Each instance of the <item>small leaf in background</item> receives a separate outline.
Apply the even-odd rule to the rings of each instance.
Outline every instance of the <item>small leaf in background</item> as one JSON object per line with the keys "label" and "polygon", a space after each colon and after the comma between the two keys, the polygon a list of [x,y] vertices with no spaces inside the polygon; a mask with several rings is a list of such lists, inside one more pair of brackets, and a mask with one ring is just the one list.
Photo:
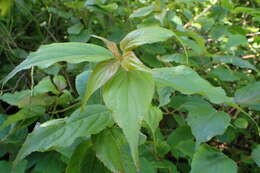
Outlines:
{"label": "small leaf in background", "polygon": [[20,64],[11,72],[4,78],[2,82],[4,84],[17,73],[23,70],[31,68],[33,66],[39,66],[42,68],[46,68],[50,66],[55,63],[62,61],[65,61],[69,63],[77,63],[89,61],[90,62],[97,62],[113,58],[113,56],[111,52],[104,48],[96,45],[84,43],[75,43],[69,42],[71,43],[55,43],[48,45],[41,46],[37,51],[32,53]]}
{"label": "small leaf in background", "polygon": [[97,135],[94,139],[94,149],[96,153],[96,155],[103,163],[103,164],[113,172],[118,172],[135,173],[136,169],[133,161],[131,157],[128,144],[123,134],[120,129],[114,128],[112,129],[108,129]]}
{"label": "small leaf in background", "polygon": [[246,119],[242,118],[238,118],[234,121],[234,125],[239,128],[243,128],[244,129],[248,127],[248,121]]}
{"label": "small leaf in background", "polygon": [[67,30],[69,34],[75,34],[75,35],[79,34],[84,27],[81,23],[76,23],[78,24],[75,24],[68,28],[68,30]]}
{"label": "small leaf in background", "polygon": [[230,120],[231,120],[230,116],[226,113],[222,111],[217,111],[208,103],[204,101],[200,101],[202,102],[190,102],[185,105],[185,106],[189,111],[187,121],[192,130],[192,134],[195,136],[197,145],[203,142],[209,141],[214,136],[223,134],[228,126],[230,125]]}
{"label": "small leaf in background", "polygon": [[150,44],[152,43],[165,41],[174,35],[174,33],[170,30],[161,27],[155,26],[151,26],[153,27],[146,27],[135,30],[126,35],[122,41],[120,42],[120,46],[121,50],[125,51],[129,51],[135,48],[144,44]]}
{"label": "small leaf in background", "polygon": [[[192,156],[195,150],[195,145],[194,138],[192,134],[191,130],[189,126],[186,125],[184,126],[179,127],[172,132],[168,137],[167,141],[169,144],[171,148],[171,151],[176,158],[183,156],[178,152],[182,152],[182,154],[190,156],[192,159]],[[177,116],[176,114],[175,116]],[[187,144],[189,145],[186,145]]]}
{"label": "small leaf in background", "polygon": [[65,78],[64,77],[60,75],[56,75],[55,77],[54,75],[53,81],[56,86],[57,87],[59,91],[61,91],[67,87],[67,83]]}
{"label": "small leaf in background", "polygon": [[129,18],[133,18],[144,17],[152,13],[153,12],[155,7],[153,6],[155,5],[151,5],[146,7],[140,8],[138,9],[133,12],[129,17]]}
{"label": "small leaf in background", "polygon": [[174,62],[182,64],[185,63],[185,59],[184,55],[183,55],[179,53],[174,53],[176,54],[171,54],[165,55],[159,58],[160,61],[168,63],[169,62]]}
{"label": "small leaf in background", "polygon": [[194,155],[191,165],[191,172],[189,173],[201,173],[202,171],[206,173],[237,173],[237,166],[235,162],[222,153],[213,148],[212,148],[205,144],[206,145],[201,145]]}
{"label": "small leaf in background", "polygon": [[167,160],[162,160],[164,161],[159,161],[153,162],[153,166],[159,170],[163,172],[166,171],[166,172],[175,173],[179,173],[179,171],[178,171],[176,166],[171,162]]}
{"label": "small leaf in background", "polygon": [[207,98],[212,102],[217,104],[227,102],[232,102],[231,98],[227,97],[225,92],[222,88],[213,86],[207,81],[201,77],[194,71],[190,68],[186,66],[182,65],[175,67],[168,67],[153,69],[154,71],[153,76],[158,86],[163,87],[171,87],[176,90],[181,92],[184,94],[199,94],[206,97]]}
{"label": "small leaf in background", "polygon": [[234,97],[235,102],[243,106],[249,106],[253,109],[258,110],[260,110],[260,81],[258,82],[252,83],[239,89],[235,92],[235,99]]}
{"label": "small leaf in background", "polygon": [[217,56],[219,57],[214,57],[213,60],[213,62],[230,64],[243,68],[247,68],[252,69],[256,71],[258,71],[255,66],[248,61],[246,60],[241,59],[241,58],[229,56]]}
{"label": "small leaf in background", "polygon": [[88,136],[99,132],[109,125],[111,125],[112,120],[111,119],[111,115],[110,111],[101,105],[92,105],[86,107],[87,112],[82,112],[78,109],[68,118],[50,120],[42,124],[31,133],[27,138],[25,142],[19,152],[16,158],[15,163],[17,163],[31,153],[35,151],[47,151],[51,149],[60,148],[64,147],[69,146],[79,137]]}
{"label": "small leaf in background", "polygon": [[260,144],[258,144],[253,150],[251,154],[252,159],[253,159],[258,166],[259,168],[260,166]]}
{"label": "small leaf in background", "polygon": [[24,103],[22,103],[25,97],[27,97],[31,95],[31,91],[29,90],[23,90],[21,91],[17,91],[14,93],[6,93],[0,96],[0,100],[1,100],[11,105],[21,107],[21,105]]}
{"label": "small leaf in background", "polygon": [[0,125],[0,131],[5,128],[7,127],[13,123],[19,122],[19,121],[27,119],[38,116],[40,116],[44,115],[45,111],[45,108],[40,106],[29,106],[27,107],[26,107],[22,109],[16,113],[12,115],[9,115],[7,119]]}
{"label": "small leaf in background", "polygon": [[87,102],[90,97],[95,91],[101,87],[111,79],[116,73],[120,66],[120,62],[117,60],[113,60],[110,60],[99,63],[94,69],[89,78],[87,84],[84,96],[82,100],[82,105],[84,106]]}
{"label": "small leaf in background", "polygon": [[44,78],[34,87],[33,92],[33,93],[37,95],[38,94],[42,94],[50,92],[57,95],[58,94],[60,93],[56,88],[54,84],[52,82],[49,76]]}
{"label": "small leaf in background", "polygon": [[154,138],[155,136],[155,132],[156,130],[159,126],[159,124],[163,117],[163,113],[162,112],[158,107],[154,106],[150,106],[149,112],[144,116],[144,120],[145,122],[149,127],[152,132],[153,136]]}
{"label": "small leaf in background", "polygon": [[223,81],[232,82],[239,80],[240,80],[240,78],[237,74],[236,76],[237,73],[236,72],[229,69],[227,69],[223,67],[218,67],[214,69],[208,74],[215,76],[219,79]]}
{"label": "small leaf in background", "polygon": [[152,78],[151,74],[145,72],[137,71],[125,71],[122,69],[103,87],[103,95],[104,101],[106,105],[112,112],[113,117],[115,122],[121,127],[126,138],[129,144],[131,149],[131,153],[135,163],[138,167],[138,143],[139,139],[140,127],[142,121],[145,115],[148,111],[151,103],[154,92],[154,82]]}
{"label": "small leaf in background", "polygon": [[86,88],[88,80],[91,74],[91,71],[86,71],[84,72],[83,72],[76,76],[76,82],[75,80],[76,89],[79,95],[79,96],[83,98]]}
{"label": "small leaf in background", "polygon": [[159,107],[161,107],[167,105],[170,101],[170,97],[174,91],[171,87],[157,87],[157,91],[159,98],[159,104],[160,102]]}
{"label": "small leaf in background", "polygon": [[91,36],[91,32],[87,29],[82,30],[79,34],[74,35],[76,34],[69,35],[69,37],[68,37],[70,42],[84,42],[82,43],[88,42]]}

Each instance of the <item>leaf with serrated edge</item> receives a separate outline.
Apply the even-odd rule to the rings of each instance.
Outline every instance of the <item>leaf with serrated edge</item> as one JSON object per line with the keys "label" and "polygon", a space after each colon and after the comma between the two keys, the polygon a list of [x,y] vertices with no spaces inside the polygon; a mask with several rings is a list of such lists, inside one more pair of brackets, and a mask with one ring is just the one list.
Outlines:
{"label": "leaf with serrated edge", "polygon": [[154,92],[154,82],[152,78],[151,74],[145,72],[137,71],[124,71],[122,68],[104,87],[103,92],[103,96],[105,103],[110,110],[111,108],[112,112],[113,118],[122,129],[130,146],[132,156],[137,167],[138,167],[138,144],[139,134],[141,123],[150,106],[151,102]]}

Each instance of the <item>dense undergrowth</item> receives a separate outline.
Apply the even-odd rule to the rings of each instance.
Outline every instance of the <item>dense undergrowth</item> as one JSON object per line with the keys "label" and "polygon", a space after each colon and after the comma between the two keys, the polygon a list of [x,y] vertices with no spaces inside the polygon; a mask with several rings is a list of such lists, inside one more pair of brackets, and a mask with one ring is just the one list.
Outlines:
{"label": "dense undergrowth", "polygon": [[0,77],[2,86],[0,96],[0,173],[158,173],[260,173],[260,131],[259,127],[260,99],[259,63],[260,51],[260,0],[254,0],[127,0],[0,0]]}

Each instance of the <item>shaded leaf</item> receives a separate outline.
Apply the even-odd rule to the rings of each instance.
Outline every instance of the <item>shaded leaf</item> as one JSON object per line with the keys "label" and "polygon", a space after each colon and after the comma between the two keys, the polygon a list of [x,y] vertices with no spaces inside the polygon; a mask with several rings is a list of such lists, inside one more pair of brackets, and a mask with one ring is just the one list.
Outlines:
{"label": "shaded leaf", "polygon": [[111,170],[112,172],[116,172],[135,173],[136,169],[133,161],[130,154],[128,144],[123,134],[119,129],[114,128],[112,129],[108,129],[103,132],[102,133],[97,135],[94,139],[94,145],[93,147],[96,152],[96,156],[103,162],[105,166]]}
{"label": "shaded leaf", "polygon": [[27,119],[34,117],[43,115],[45,111],[45,108],[40,106],[28,106],[30,107],[26,107],[22,109],[16,113],[12,115],[9,115],[7,119],[6,119],[2,125],[0,125],[0,131],[13,123],[19,122],[19,121]]}
{"label": "shaded leaf", "polygon": [[204,101],[202,102],[193,102],[187,103],[186,107],[189,111],[187,121],[192,130],[192,134],[195,136],[197,145],[201,143],[201,142],[205,142],[209,140],[213,137],[217,135],[220,135],[224,133],[226,129],[230,124],[229,124],[231,119],[228,114],[222,111],[219,112],[214,109],[210,104]]}
{"label": "shaded leaf", "polygon": [[37,95],[38,94],[43,94],[48,92],[52,92],[52,93],[57,95],[58,93],[59,95],[59,92],[54,85],[51,80],[49,76],[44,78],[33,88],[33,93]]}
{"label": "shaded leaf", "polygon": [[189,173],[201,173],[202,170],[207,173],[218,173],[222,172],[229,173],[237,173],[237,166],[235,162],[222,153],[212,148],[207,145],[201,145],[197,152],[194,155],[191,166],[191,172]]}
{"label": "shaded leaf", "polygon": [[258,166],[259,168],[260,166],[260,144],[258,144],[255,149],[254,148],[251,154],[251,156],[255,162]]}
{"label": "shaded leaf", "polygon": [[258,82],[257,82],[249,84],[246,86],[239,89],[235,92],[235,99],[234,97],[235,102],[242,105],[243,106],[250,106],[255,107],[260,106],[260,81]]}
{"label": "shaded leaf", "polygon": [[82,170],[86,157],[90,157],[89,156],[88,154],[92,151],[90,151],[90,146],[91,148],[92,144],[90,140],[88,140],[83,142],[78,146],[77,147],[73,153],[73,154],[70,159],[70,160],[66,169],[66,173],[84,173],[84,170]]}

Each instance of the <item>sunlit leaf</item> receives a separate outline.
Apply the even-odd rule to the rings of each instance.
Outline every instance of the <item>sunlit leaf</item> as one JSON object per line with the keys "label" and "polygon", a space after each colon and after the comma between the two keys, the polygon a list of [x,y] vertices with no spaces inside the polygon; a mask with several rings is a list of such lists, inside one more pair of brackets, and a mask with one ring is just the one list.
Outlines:
{"label": "sunlit leaf", "polygon": [[140,127],[142,121],[150,106],[154,91],[154,82],[152,78],[151,74],[145,72],[137,71],[128,71],[120,70],[104,87],[103,92],[103,96],[105,103],[110,110],[111,108],[113,117],[116,122],[122,129],[131,148],[131,153],[136,165],[138,166],[138,143]]}

